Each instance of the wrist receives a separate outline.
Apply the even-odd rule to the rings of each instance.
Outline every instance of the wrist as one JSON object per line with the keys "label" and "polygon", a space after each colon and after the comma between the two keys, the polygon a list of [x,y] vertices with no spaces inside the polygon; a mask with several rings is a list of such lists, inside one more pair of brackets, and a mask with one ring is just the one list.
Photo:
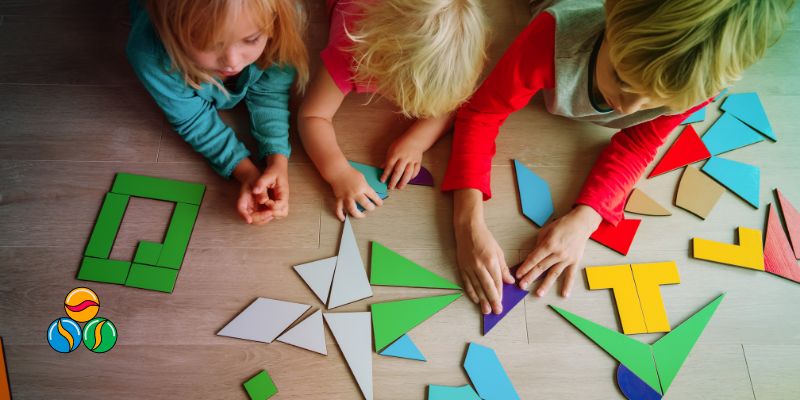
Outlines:
{"label": "wrist", "polygon": [[347,173],[348,170],[352,168],[348,161],[342,157],[342,160],[333,161],[321,168],[320,169],[320,173],[325,181],[331,184],[339,177]]}
{"label": "wrist", "polygon": [[272,154],[267,157],[267,164],[268,168],[276,167],[287,168],[288,166],[288,159],[285,155],[281,154]]}
{"label": "wrist", "polygon": [[454,225],[459,229],[473,229],[479,227],[485,226],[483,211],[483,200],[481,192],[475,189],[461,189],[454,192]]}
{"label": "wrist", "polygon": [[232,175],[236,180],[242,183],[247,182],[251,180],[259,175],[258,169],[248,157],[246,157],[239,162],[239,164],[233,169]]}
{"label": "wrist", "polygon": [[587,205],[583,204],[579,204],[572,209],[570,213],[574,215],[581,223],[591,235],[599,226],[603,220],[602,216],[593,208]]}

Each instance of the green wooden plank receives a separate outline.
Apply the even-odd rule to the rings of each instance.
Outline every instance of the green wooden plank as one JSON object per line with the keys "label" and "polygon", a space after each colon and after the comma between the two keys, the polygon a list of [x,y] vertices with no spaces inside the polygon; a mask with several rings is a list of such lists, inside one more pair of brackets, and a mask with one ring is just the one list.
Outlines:
{"label": "green wooden plank", "polygon": [[267,400],[279,391],[267,371],[263,370],[244,383],[243,385],[251,400]]}
{"label": "green wooden plank", "polygon": [[138,245],[136,253],[134,259],[134,263],[152,265],[156,265],[161,252],[162,247],[162,243],[157,243],[146,241],[140,241]]}
{"label": "green wooden plank", "polygon": [[167,232],[158,261],[156,265],[169,268],[179,269],[181,265],[192,233],[193,227],[199,211],[199,206],[183,203],[177,203],[174,210]]}
{"label": "green wooden plank", "polygon": [[171,293],[173,290],[178,274],[178,270],[133,263],[130,269],[125,286]]}
{"label": "green wooden plank", "polygon": [[77,275],[77,279],[98,282],[120,284],[124,284],[128,275],[131,263],[127,261],[122,261],[106,259],[101,259],[89,257],[84,257],[80,268]]}
{"label": "green wooden plank", "polygon": [[124,173],[117,173],[111,192],[115,193],[179,203],[186,203],[199,205],[204,194],[205,186],[201,184],[181,181],[176,180]]}
{"label": "green wooden plank", "polygon": [[102,259],[107,259],[111,251],[129,201],[129,196],[112,193],[107,193],[99,213],[88,243],[86,247],[84,255],[91,257]]}

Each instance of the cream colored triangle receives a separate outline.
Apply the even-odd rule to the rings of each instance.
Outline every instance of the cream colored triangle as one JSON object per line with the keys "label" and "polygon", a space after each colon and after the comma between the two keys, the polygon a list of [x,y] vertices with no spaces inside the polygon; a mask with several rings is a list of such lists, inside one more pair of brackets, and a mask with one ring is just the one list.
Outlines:
{"label": "cream colored triangle", "polygon": [[666,209],[638,188],[634,188],[625,207],[626,212],[634,213],[643,215],[664,216],[671,215],[671,212]]}

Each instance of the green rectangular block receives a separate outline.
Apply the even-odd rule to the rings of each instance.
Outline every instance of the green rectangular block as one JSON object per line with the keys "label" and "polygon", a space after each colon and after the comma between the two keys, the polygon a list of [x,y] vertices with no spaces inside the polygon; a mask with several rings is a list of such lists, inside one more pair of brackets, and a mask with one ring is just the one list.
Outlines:
{"label": "green rectangular block", "polygon": [[111,192],[115,193],[179,203],[186,203],[199,205],[204,194],[205,186],[201,184],[161,178],[151,177],[140,175],[124,173],[117,173]]}
{"label": "green rectangular block", "polygon": [[174,288],[178,273],[178,270],[133,263],[130,269],[125,286],[171,293]]}
{"label": "green rectangular block", "polygon": [[157,243],[146,241],[140,241],[138,245],[136,253],[134,259],[134,263],[152,265],[156,265],[161,252],[162,247],[162,243]]}
{"label": "green rectangular block", "polygon": [[262,370],[262,371],[251,378],[243,384],[243,385],[251,400],[267,400],[279,391],[267,371]]}
{"label": "green rectangular block", "polygon": [[101,259],[89,257],[84,257],[80,268],[77,275],[77,279],[91,281],[107,283],[121,284],[125,284],[131,266],[131,262],[106,259]]}
{"label": "green rectangular block", "polygon": [[104,201],[99,213],[85,251],[84,255],[95,258],[106,259],[109,257],[111,251],[129,201],[129,196],[112,193],[107,193]]}
{"label": "green rectangular block", "polygon": [[157,265],[168,268],[179,269],[181,265],[192,233],[193,227],[199,211],[199,206],[185,203],[177,203],[174,210],[165,238]]}

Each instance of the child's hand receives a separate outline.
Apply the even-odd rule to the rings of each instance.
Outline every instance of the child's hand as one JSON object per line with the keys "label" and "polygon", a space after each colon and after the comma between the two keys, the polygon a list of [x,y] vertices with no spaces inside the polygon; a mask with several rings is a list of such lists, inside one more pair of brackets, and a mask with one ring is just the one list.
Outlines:
{"label": "child's hand", "polygon": [[504,282],[512,284],[514,280],[505,261],[503,252],[491,233],[482,221],[478,221],[473,224],[467,224],[463,226],[456,226],[457,260],[467,294],[473,302],[480,305],[483,315],[492,312],[499,315],[502,311],[502,286]]}
{"label": "child's hand", "polygon": [[357,203],[365,210],[370,211],[374,210],[376,205],[380,207],[383,203],[382,200],[376,192],[370,187],[365,178],[360,172],[349,166],[336,176],[330,182],[336,198],[336,215],[343,222],[345,218],[345,210],[352,216],[356,218],[362,218],[366,215],[358,210]]}
{"label": "child's hand", "polygon": [[243,160],[234,172],[234,176],[241,182],[241,186],[237,206],[237,210],[242,218],[249,224],[263,225],[275,219],[279,219],[288,215],[288,201],[289,197],[288,176],[288,161],[284,156],[274,155],[269,158],[269,166],[262,175],[249,159]]}
{"label": "child's hand", "polygon": [[517,276],[521,281],[520,287],[525,288],[545,271],[550,271],[534,293],[540,297],[546,294],[550,287],[560,275],[564,272],[564,283],[562,289],[562,296],[568,297],[572,287],[574,275],[580,264],[584,251],[586,243],[603,219],[593,208],[583,205],[579,205],[562,217],[546,225],[539,233],[536,247],[518,269]]}
{"label": "child's hand", "polygon": [[422,157],[424,150],[414,138],[404,134],[402,137],[394,141],[387,152],[387,157],[384,166],[384,171],[381,177],[381,182],[386,182],[388,178],[388,189],[401,189],[420,172]]}

